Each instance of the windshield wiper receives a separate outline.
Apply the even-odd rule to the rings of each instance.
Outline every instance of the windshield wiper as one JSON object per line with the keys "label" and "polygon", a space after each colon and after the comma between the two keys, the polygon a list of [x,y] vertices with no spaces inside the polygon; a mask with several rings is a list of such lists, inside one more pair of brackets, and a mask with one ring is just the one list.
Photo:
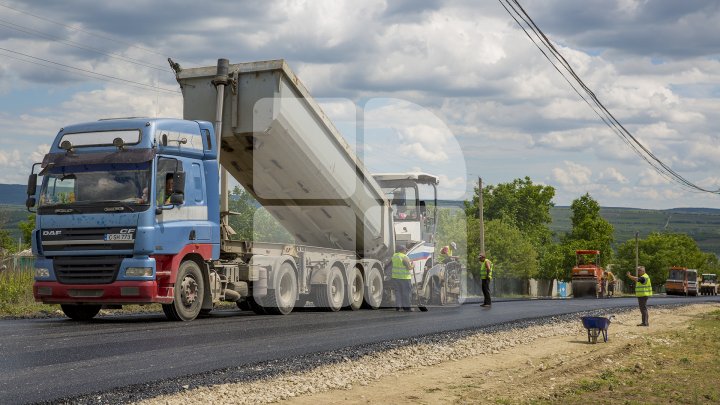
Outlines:
{"label": "windshield wiper", "polygon": [[117,200],[101,200],[99,201],[92,201],[93,204],[116,204],[131,211],[131,212],[135,212],[136,211],[132,206],[125,202]]}

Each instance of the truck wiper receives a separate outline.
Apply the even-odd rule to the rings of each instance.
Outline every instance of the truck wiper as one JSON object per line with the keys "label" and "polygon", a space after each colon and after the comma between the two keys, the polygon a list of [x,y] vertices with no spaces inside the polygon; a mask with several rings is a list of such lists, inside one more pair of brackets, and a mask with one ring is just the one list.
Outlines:
{"label": "truck wiper", "polygon": [[99,201],[94,201],[91,203],[96,204],[115,204],[127,209],[131,211],[131,212],[135,212],[136,211],[132,206],[125,202],[116,200],[101,200]]}

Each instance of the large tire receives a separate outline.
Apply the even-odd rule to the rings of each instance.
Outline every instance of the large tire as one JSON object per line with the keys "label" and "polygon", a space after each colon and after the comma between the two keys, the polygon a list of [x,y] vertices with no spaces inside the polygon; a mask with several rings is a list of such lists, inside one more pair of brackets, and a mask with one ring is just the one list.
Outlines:
{"label": "large tire", "polygon": [[201,270],[198,264],[190,259],[181,263],[177,273],[174,291],[174,302],[170,304],[163,304],[163,310],[169,320],[178,321],[190,321],[195,319],[201,312],[204,293],[204,284]]}
{"label": "large tire", "polygon": [[365,273],[364,294],[364,298],[363,307],[371,309],[379,309],[383,300],[383,292],[384,288],[383,281],[383,276],[380,270],[376,267],[372,267]]}
{"label": "large tire", "polygon": [[297,285],[297,278],[294,269],[291,264],[286,262],[281,265],[274,278],[274,288],[268,291],[266,296],[261,301],[267,313],[277,315],[286,315],[292,312],[296,302],[298,286]]}
{"label": "large tire", "polygon": [[362,272],[356,267],[351,270],[350,275],[346,301],[348,309],[355,310],[359,310],[363,304],[365,288],[364,287],[364,282]]}
{"label": "large tire", "polygon": [[61,304],[61,308],[65,315],[71,319],[75,321],[87,321],[95,317],[99,312],[101,308],[101,305],[83,305],[65,304]]}
{"label": "large tire", "polygon": [[312,286],[314,303],[319,308],[328,311],[338,311],[342,308],[345,298],[345,282],[342,275],[341,269],[336,266],[332,266],[328,275],[327,284],[320,284]]}

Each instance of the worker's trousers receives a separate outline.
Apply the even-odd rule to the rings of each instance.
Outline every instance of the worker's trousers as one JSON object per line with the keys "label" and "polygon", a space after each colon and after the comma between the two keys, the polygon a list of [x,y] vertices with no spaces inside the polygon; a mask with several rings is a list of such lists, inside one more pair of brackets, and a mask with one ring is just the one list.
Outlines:
{"label": "worker's trousers", "polygon": [[484,298],[484,305],[491,305],[491,300],[489,284],[490,286],[490,279],[482,279],[481,283],[482,291]]}
{"label": "worker's trousers", "polygon": [[406,311],[411,309],[411,291],[412,287],[411,284],[411,280],[393,279],[395,287],[395,292],[396,308],[406,310]]}
{"label": "worker's trousers", "polygon": [[642,319],[642,324],[647,325],[649,325],[649,316],[647,306],[648,296],[643,296],[645,297],[638,297],[639,308],[641,313]]}

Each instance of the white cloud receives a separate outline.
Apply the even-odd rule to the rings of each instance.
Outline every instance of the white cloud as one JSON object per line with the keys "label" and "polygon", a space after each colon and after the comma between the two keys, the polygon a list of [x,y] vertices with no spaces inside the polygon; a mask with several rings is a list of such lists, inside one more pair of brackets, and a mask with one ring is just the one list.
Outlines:
{"label": "white cloud", "polygon": [[556,167],[552,169],[553,179],[562,186],[566,186],[586,185],[591,183],[592,170],[586,166],[565,160],[565,168]]}
{"label": "white cloud", "polygon": [[613,167],[608,167],[599,174],[598,181],[603,182],[619,183],[624,184],[628,183],[630,181],[619,171]]}
{"label": "white cloud", "polygon": [[641,171],[639,178],[638,185],[643,186],[656,186],[669,184],[670,182],[666,177],[654,170],[645,168]]}

